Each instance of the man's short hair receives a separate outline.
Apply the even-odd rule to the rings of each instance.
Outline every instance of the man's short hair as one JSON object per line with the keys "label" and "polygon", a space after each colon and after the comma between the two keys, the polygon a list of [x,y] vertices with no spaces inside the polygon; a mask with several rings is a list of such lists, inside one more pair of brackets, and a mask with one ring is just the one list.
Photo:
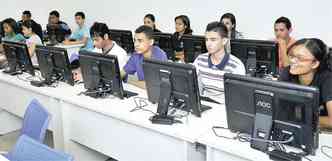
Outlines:
{"label": "man's short hair", "polygon": [[58,11],[54,10],[52,11],[51,11],[49,15],[51,16],[52,15],[56,16],[58,19],[60,16],[60,15]]}
{"label": "man's short hair", "polygon": [[144,33],[148,39],[153,39],[153,34],[154,32],[152,28],[148,26],[143,25],[139,27],[135,30],[135,33]]}
{"label": "man's short hair", "polygon": [[22,12],[22,14],[27,16],[30,17],[31,17],[31,12],[28,10],[26,10]]}
{"label": "man's short hair", "polygon": [[85,19],[85,14],[82,12],[77,12],[75,13],[75,17],[78,16],[79,16],[83,19]]}
{"label": "man's short hair", "polygon": [[206,28],[206,32],[212,32],[210,31],[216,32],[223,38],[228,38],[228,32],[227,28],[223,23],[216,21],[214,22],[212,22],[208,24]]}
{"label": "man's short hair", "polygon": [[109,30],[108,26],[104,23],[95,22],[91,27],[90,30],[90,34],[92,38],[95,37],[102,37],[104,40],[104,36],[106,33],[109,37]]}
{"label": "man's short hair", "polygon": [[284,16],[280,17],[275,21],[275,24],[281,23],[285,24],[286,28],[289,30],[292,26],[291,21],[286,17],[282,17]]}

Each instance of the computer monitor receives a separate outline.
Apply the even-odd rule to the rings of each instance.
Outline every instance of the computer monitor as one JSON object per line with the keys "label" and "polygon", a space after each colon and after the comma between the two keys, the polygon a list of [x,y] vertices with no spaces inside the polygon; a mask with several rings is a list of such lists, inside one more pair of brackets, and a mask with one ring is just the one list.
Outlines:
{"label": "computer monitor", "polygon": [[133,53],[134,51],[134,44],[132,32],[129,30],[128,30],[110,29],[110,31],[111,39],[117,42],[119,46],[120,46],[128,53]]}
{"label": "computer monitor", "polygon": [[98,53],[87,51],[80,51],[79,58],[82,75],[84,82],[84,86],[87,91],[83,93],[89,96],[97,98],[98,97],[105,97],[111,94],[118,97],[122,99],[126,97],[127,98],[137,95],[137,93],[126,91],[123,88],[117,56],[113,55],[105,55]]}
{"label": "computer monitor", "polygon": [[201,104],[198,85],[197,78],[196,70],[194,66],[190,64],[186,64],[171,62],[164,62],[156,60],[144,60],[143,64],[143,68],[147,91],[149,101],[153,103],[158,103],[157,115],[154,117],[156,122],[163,120],[167,120],[163,123],[167,124],[173,121],[167,122],[167,121],[174,119],[168,115],[168,108],[179,108],[185,111],[188,111],[199,117],[201,116],[201,112],[206,110],[210,108]]}
{"label": "computer monitor", "polygon": [[8,41],[3,41],[2,43],[5,51],[5,55],[7,59],[8,63],[8,67],[3,71],[6,73],[8,73],[12,75],[21,74],[24,72],[28,72],[30,74],[34,76],[35,74],[34,70],[28,49],[27,45],[24,43]]}
{"label": "computer monitor", "polygon": [[206,53],[207,51],[206,47],[205,38],[204,36],[194,35],[184,35],[182,36],[184,51],[184,58],[186,63],[193,63],[197,56],[203,53]]}
{"label": "computer monitor", "polygon": [[175,61],[175,53],[173,48],[172,35],[173,34],[167,33],[154,33],[153,38],[154,36],[154,45],[159,46],[162,50],[166,52],[168,59],[171,60]]}
{"label": "computer monitor", "polygon": [[[287,144],[301,149],[309,154],[314,154],[316,149],[318,148],[318,131],[319,109],[319,90],[316,88],[289,83],[267,80],[253,77],[236,75],[228,73],[224,75],[225,101],[228,126],[229,129],[243,133],[251,134],[253,138],[258,138],[267,140],[270,139],[278,141],[284,141],[293,137],[293,140]],[[267,147],[267,142],[252,141],[250,146],[264,151]]]}
{"label": "computer monitor", "polygon": [[279,60],[278,55],[278,47],[276,43],[272,41],[261,40],[239,39],[232,39],[231,42],[231,53],[238,58],[244,63],[246,70],[247,74],[253,76],[258,77],[262,77],[266,74],[276,75],[279,73],[278,70],[278,64]]}
{"label": "computer monitor", "polygon": [[47,46],[36,45],[36,53],[39,65],[39,67],[42,76],[45,80],[39,83],[44,83],[44,85],[50,85],[55,82],[58,81],[62,81],[67,83],[73,86],[74,85],[74,81],[72,73],[72,69],[68,58],[67,50],[63,48]]}

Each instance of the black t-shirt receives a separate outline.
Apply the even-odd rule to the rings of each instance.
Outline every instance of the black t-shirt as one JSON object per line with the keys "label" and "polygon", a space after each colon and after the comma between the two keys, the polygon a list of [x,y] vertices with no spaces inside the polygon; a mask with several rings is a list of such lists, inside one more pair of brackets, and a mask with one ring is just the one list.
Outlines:
{"label": "black t-shirt", "polygon": [[[332,101],[332,72],[328,71],[324,71],[320,73],[316,73],[312,82],[310,86],[312,86],[318,88],[320,92],[320,95],[319,102],[321,106],[320,115],[325,116],[327,115],[326,102],[331,101]],[[280,74],[279,80],[283,81],[292,82],[298,84],[299,84],[298,76],[290,74],[289,72],[289,67],[285,68],[283,70]]]}
{"label": "black t-shirt", "polygon": [[178,32],[176,32],[172,35],[173,49],[177,52],[183,51],[183,45],[184,47],[183,43],[182,36],[180,36]]}

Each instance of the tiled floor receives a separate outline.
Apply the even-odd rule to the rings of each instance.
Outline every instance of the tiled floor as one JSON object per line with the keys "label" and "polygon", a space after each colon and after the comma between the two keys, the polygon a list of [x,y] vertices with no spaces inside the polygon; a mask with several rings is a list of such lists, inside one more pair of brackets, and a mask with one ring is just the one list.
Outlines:
{"label": "tiled floor", "polygon": [[[16,132],[12,132],[2,136],[0,136],[0,151],[8,151],[15,145],[16,141],[17,140],[20,133],[20,131],[14,131]],[[52,134],[50,131],[48,131],[45,138],[45,141],[44,141],[48,146],[53,147]]]}

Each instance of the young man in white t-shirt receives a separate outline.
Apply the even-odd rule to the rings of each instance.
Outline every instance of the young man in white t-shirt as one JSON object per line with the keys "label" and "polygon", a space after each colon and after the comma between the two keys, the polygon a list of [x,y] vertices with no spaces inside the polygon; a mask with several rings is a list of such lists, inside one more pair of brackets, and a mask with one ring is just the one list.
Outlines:
{"label": "young man in white t-shirt", "polygon": [[[104,23],[95,22],[91,27],[90,30],[90,34],[93,41],[94,47],[102,51],[101,54],[108,55],[113,55],[117,56],[118,61],[120,70],[123,69],[123,68],[126,63],[128,59],[127,52],[114,41],[112,40],[110,35],[108,26]],[[76,80],[80,80],[81,78],[80,72],[76,72],[78,73],[74,73],[74,79]]]}

